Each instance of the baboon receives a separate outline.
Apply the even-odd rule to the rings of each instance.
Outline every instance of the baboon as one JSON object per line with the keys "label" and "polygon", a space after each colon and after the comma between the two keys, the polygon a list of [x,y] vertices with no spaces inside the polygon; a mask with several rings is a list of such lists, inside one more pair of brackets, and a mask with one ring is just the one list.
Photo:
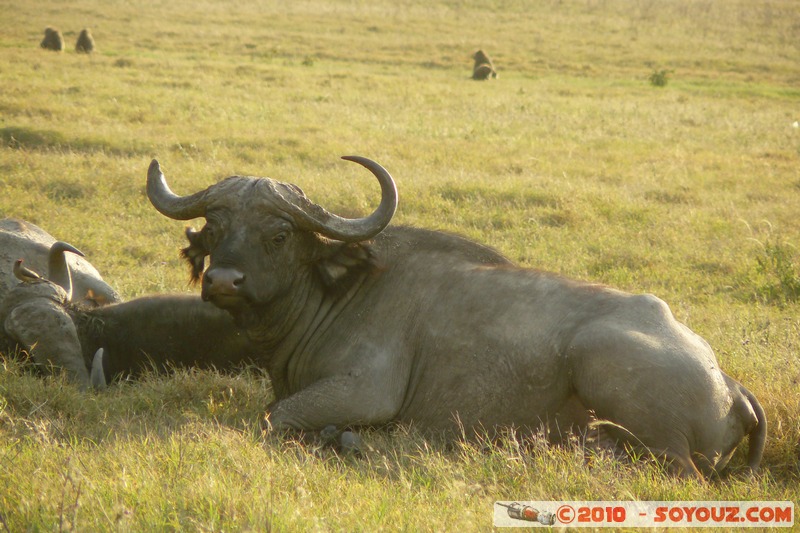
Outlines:
{"label": "baboon", "polygon": [[60,31],[51,27],[47,27],[45,30],[45,35],[40,45],[43,49],[57,51],[62,51],[64,48],[64,41]]}
{"label": "baboon", "polygon": [[94,40],[89,29],[87,28],[81,31],[76,44],[75,50],[79,53],[91,53],[94,49]]}
{"label": "baboon", "polygon": [[483,50],[478,50],[473,56],[474,62],[473,74],[472,78],[476,80],[485,80],[491,78],[489,77],[496,78],[498,77],[491,60]]}

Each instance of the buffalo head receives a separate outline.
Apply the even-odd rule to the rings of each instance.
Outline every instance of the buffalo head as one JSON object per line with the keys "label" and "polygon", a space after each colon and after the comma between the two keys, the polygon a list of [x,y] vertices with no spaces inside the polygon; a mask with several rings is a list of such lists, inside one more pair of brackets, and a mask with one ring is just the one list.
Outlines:
{"label": "buffalo head", "polygon": [[[367,258],[369,254],[358,244],[374,237],[388,225],[397,207],[397,191],[393,180],[387,171],[374,161],[359,156],[349,156],[344,159],[356,162],[370,170],[379,181],[382,192],[381,204],[370,216],[358,219],[346,219],[330,213],[308,199],[297,186],[265,178],[233,176],[191,195],[179,196],[171,191],[157,161],[153,160],[148,171],[147,194],[155,209],[170,218],[182,220],[204,217],[207,223],[200,231],[186,230],[190,245],[183,250],[183,256],[191,263],[193,280],[202,279],[202,298],[237,315],[249,308],[264,306],[287,294],[293,294],[309,280],[309,276],[321,275],[323,280],[334,282],[354,264]],[[206,255],[211,260],[204,273]]]}

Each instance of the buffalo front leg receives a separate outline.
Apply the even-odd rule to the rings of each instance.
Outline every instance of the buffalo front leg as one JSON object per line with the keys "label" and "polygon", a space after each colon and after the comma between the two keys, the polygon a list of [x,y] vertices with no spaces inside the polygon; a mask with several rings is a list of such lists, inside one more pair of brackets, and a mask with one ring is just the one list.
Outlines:
{"label": "buffalo front leg", "polygon": [[329,426],[343,427],[353,425],[370,425],[388,422],[394,417],[398,409],[391,400],[388,394],[372,394],[370,386],[365,386],[364,381],[348,375],[331,377],[318,381],[306,388],[286,398],[275,402],[265,417],[264,425],[267,430],[284,430],[291,429],[309,431],[319,431]]}

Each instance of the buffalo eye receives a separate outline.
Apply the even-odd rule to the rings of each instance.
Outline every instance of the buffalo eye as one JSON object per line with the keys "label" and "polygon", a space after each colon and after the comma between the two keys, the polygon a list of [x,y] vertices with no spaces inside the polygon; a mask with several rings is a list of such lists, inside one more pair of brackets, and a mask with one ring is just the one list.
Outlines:
{"label": "buffalo eye", "polygon": [[205,237],[205,241],[209,248],[213,247],[217,239],[218,235],[218,230],[215,224],[210,221],[206,223],[206,224],[203,230]]}
{"label": "buffalo eye", "polygon": [[279,246],[285,243],[289,235],[285,232],[281,232],[273,236],[271,240],[274,245]]}

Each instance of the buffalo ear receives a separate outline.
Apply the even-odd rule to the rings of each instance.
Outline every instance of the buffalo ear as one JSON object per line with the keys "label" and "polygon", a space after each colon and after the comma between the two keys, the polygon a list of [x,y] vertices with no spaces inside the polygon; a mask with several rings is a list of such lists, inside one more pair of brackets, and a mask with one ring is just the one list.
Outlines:
{"label": "buffalo ear", "polygon": [[331,289],[347,289],[351,283],[357,279],[360,274],[373,271],[378,269],[377,259],[369,243],[344,243],[336,241],[328,241],[324,247],[323,255],[316,262],[316,268],[325,287]]}
{"label": "buffalo ear", "polygon": [[191,228],[186,227],[185,234],[189,242],[189,246],[181,250],[181,255],[189,264],[191,269],[190,274],[190,283],[194,283],[198,282],[205,268],[205,257],[210,254],[203,242],[202,231],[197,231]]}

